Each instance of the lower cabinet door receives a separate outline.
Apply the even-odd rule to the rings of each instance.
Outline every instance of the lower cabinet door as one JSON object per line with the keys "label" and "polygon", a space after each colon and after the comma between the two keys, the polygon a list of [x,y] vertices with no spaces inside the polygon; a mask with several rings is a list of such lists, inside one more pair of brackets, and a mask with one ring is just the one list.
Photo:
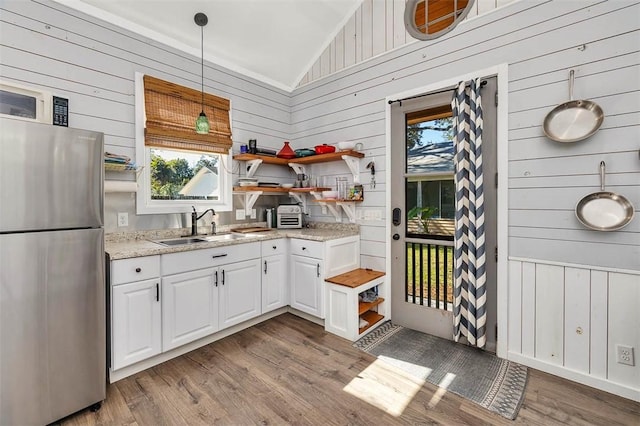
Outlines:
{"label": "lower cabinet door", "polygon": [[290,286],[291,290],[290,299],[290,305],[294,308],[320,318],[324,318],[324,305],[323,307],[324,291],[323,262],[318,259],[294,255],[291,256],[290,271]]}
{"label": "lower cabinet door", "polygon": [[279,308],[289,304],[288,294],[287,267],[285,255],[283,254],[264,257],[262,261],[262,314]]}
{"label": "lower cabinet door", "polygon": [[155,279],[119,285],[112,287],[112,340],[111,344],[112,352],[112,369],[117,370],[128,365],[144,360],[160,353],[162,348],[161,325],[160,279]]}
{"label": "lower cabinet door", "polygon": [[220,283],[219,287],[220,293],[220,325],[222,329],[242,322],[255,317],[261,314],[261,282],[260,259],[251,260],[224,265],[219,267]]}
{"label": "lower cabinet door", "polygon": [[167,351],[211,334],[219,330],[218,321],[218,289],[215,275],[220,271],[210,268],[168,276],[162,278],[162,322],[163,332],[162,345],[163,351]]}

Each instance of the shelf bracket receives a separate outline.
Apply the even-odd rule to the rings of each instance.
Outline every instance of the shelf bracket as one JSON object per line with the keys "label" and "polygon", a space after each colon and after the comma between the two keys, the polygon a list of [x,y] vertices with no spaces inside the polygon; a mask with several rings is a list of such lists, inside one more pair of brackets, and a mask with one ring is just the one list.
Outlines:
{"label": "shelf bracket", "polygon": [[240,195],[241,201],[242,199],[245,211],[245,216],[250,214],[256,201],[264,193],[261,191],[248,191],[246,192],[235,192],[234,195]]}
{"label": "shelf bracket", "polygon": [[348,217],[351,223],[355,223],[356,221],[355,203],[353,202],[337,202],[336,204],[342,208],[344,210]]}
{"label": "shelf bracket", "polygon": [[255,173],[260,165],[262,164],[263,160],[261,159],[253,159],[251,160],[247,160],[248,168],[246,174],[247,178],[252,178]]}
{"label": "shelf bracket", "polygon": [[303,165],[295,163],[289,163],[288,165],[293,169],[296,174],[306,174],[306,167]]}
{"label": "shelf bracket", "polygon": [[308,214],[307,207],[306,198],[304,197],[299,193],[293,192],[289,192],[289,196],[302,205],[302,207],[303,213]]}
{"label": "shelf bracket", "polygon": [[360,178],[359,159],[351,156],[343,155],[342,158],[346,163],[350,170],[353,176],[354,182],[355,183],[360,183]]}
{"label": "shelf bracket", "polygon": [[[342,222],[342,217],[341,212],[337,206],[326,202],[318,201],[318,204],[322,206],[322,213],[326,215],[326,209],[328,209],[335,218],[337,222]],[[313,195],[316,200],[322,200],[322,193],[314,191],[309,194]]]}

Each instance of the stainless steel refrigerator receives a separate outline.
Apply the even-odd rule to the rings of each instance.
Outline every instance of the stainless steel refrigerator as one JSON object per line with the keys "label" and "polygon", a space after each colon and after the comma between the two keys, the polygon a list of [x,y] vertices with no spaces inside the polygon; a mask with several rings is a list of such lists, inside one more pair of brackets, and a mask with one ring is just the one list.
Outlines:
{"label": "stainless steel refrigerator", "polygon": [[13,119],[0,118],[0,425],[47,424],[104,400],[106,391],[106,337],[103,207],[103,134]]}

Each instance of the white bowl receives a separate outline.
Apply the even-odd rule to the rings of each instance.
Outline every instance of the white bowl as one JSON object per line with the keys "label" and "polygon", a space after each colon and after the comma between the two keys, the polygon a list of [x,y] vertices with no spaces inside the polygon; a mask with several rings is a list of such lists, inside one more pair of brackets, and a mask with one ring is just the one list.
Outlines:
{"label": "white bowl", "polygon": [[339,193],[338,191],[322,191],[322,197],[325,199],[334,199],[338,197]]}
{"label": "white bowl", "polygon": [[280,185],[282,186],[280,187],[285,188],[291,188],[295,185],[291,183],[284,183]]}
{"label": "white bowl", "polygon": [[355,142],[349,141],[345,141],[341,142],[338,142],[337,145],[338,149],[343,151],[346,150],[352,150],[355,146]]}

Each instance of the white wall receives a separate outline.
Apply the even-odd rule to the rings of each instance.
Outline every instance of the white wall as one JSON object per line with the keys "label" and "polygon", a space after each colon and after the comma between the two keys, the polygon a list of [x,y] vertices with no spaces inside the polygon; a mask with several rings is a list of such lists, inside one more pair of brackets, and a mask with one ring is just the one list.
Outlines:
{"label": "white wall", "polygon": [[[365,199],[360,211],[381,212],[383,220],[362,220],[361,258],[364,266],[384,269],[387,219],[385,168],[385,96],[458,76],[472,69],[483,69],[507,62],[509,73],[508,95],[509,163],[509,257],[531,264],[554,262],[596,271],[623,269],[640,272],[640,215],[622,231],[607,233],[584,230],[573,216],[573,206],[583,195],[598,190],[598,163],[605,159],[608,167],[607,189],[625,194],[637,208],[640,204],[640,170],[638,132],[640,125],[640,5],[633,1],[519,1],[470,20],[439,40],[406,45],[299,88],[290,94],[209,63],[205,69],[207,91],[232,99],[235,148],[256,136],[260,145],[277,148],[288,138],[295,149],[350,139],[364,144],[366,157],[360,165],[364,177],[368,160],[376,163],[378,185],[373,190],[365,177]],[[106,149],[134,156],[133,74],[138,70],[197,89],[201,73],[198,59],[46,0],[38,2],[4,0],[0,5],[0,78],[47,89],[70,100],[70,126],[105,132]],[[576,69],[576,97],[596,100],[607,114],[602,128],[594,137],[580,143],[559,145],[544,138],[540,125],[547,111],[567,98],[567,76],[570,68]],[[134,230],[182,225],[176,214],[134,218],[134,200],[126,195],[107,196],[107,229],[115,224],[115,211],[129,211]],[[609,313],[639,311],[640,302],[617,291],[622,288],[637,289],[637,274],[607,297]],[[640,329],[637,316],[612,315],[607,318],[607,330]],[[312,174],[334,176],[349,174],[344,162],[312,166]],[[291,173],[275,166],[264,166],[260,171],[265,178],[286,179]],[[540,324],[555,333],[564,333],[564,324]],[[335,220],[314,206],[313,217],[328,221]],[[566,374],[566,366],[559,366],[553,374]],[[525,281],[536,277],[524,274]]]}
{"label": "white wall", "polygon": [[[385,97],[504,63],[508,64],[508,87],[498,87],[502,94],[508,89],[508,190],[500,192],[508,197],[508,257],[534,265],[554,262],[564,268],[579,267],[588,271],[627,271],[626,287],[632,292],[622,301],[618,286],[610,287],[607,307],[610,313],[639,311],[640,302],[634,292],[640,285],[640,280],[635,272],[640,271],[640,214],[624,230],[607,233],[587,230],[575,219],[574,206],[585,195],[599,190],[598,166],[602,159],[607,163],[607,189],[625,195],[638,210],[640,206],[640,161],[638,156],[640,119],[640,5],[634,1],[557,1],[541,2],[520,0],[463,23],[451,33],[434,41],[412,43],[300,87],[293,92],[292,113],[292,140],[306,145],[343,140],[363,142],[367,159],[376,160],[378,185],[374,191],[366,186],[362,210],[382,210],[384,220],[361,222],[362,264],[368,267],[385,268],[386,226],[391,207],[385,205],[385,192],[402,188],[388,188],[385,181]],[[568,76],[570,68],[576,71],[575,97],[591,99],[601,105],[607,117],[599,132],[585,141],[571,144],[559,144],[547,139],[542,132],[542,123],[547,112],[568,99]],[[593,385],[629,397],[628,383],[619,381],[620,365],[612,361],[610,351],[613,340],[603,345],[609,356],[606,367],[610,373]],[[522,362],[575,380],[571,365],[550,363],[543,339],[538,341],[538,353],[546,355],[517,358]],[[565,279],[540,283],[539,289],[547,289],[550,307],[558,318],[565,313]],[[521,330],[538,328],[560,340],[566,335],[564,322],[522,317]],[[610,338],[621,330],[639,330],[638,317],[612,314],[604,318]],[[341,164],[317,166],[318,172],[334,175],[342,173]],[[521,275],[524,281],[535,280],[535,269],[525,267]],[[584,292],[589,283],[572,281],[568,288]],[[637,336],[627,340],[639,351]],[[510,332],[518,318],[510,317],[508,325]],[[588,315],[596,315],[595,307],[589,307]],[[518,353],[508,346],[510,358]],[[322,217],[316,208],[313,216]],[[634,376],[640,367],[632,368]]]}
{"label": "white wall", "polygon": [[[406,0],[363,0],[361,5],[345,25],[328,45],[300,82],[301,86],[329,75],[409,43],[417,42],[405,31],[404,20],[404,13]],[[507,4],[515,0],[475,0],[466,18],[467,20]]]}
{"label": "white wall", "polygon": [[[23,1],[3,0],[0,4],[0,78],[29,86],[42,88],[69,99],[69,126],[104,132],[105,150],[135,158],[134,141],[134,72],[141,72],[199,90],[201,74],[200,59],[50,1]],[[259,146],[280,148],[289,135],[290,107],[290,95],[283,91],[205,61],[205,91],[231,99],[233,112],[232,119],[234,150],[239,152],[239,144],[247,144],[249,138],[257,138]],[[140,229],[187,226],[189,222],[179,215],[135,215],[135,198],[131,194],[109,193],[105,199],[105,228],[107,232]],[[260,171],[266,180],[289,178],[289,172],[277,167],[265,166]],[[116,212],[129,212],[129,228],[116,228]],[[107,173],[107,179],[134,180],[133,174]],[[258,206],[276,205],[278,197],[264,197]],[[234,222],[234,214],[222,214],[222,223]]]}

